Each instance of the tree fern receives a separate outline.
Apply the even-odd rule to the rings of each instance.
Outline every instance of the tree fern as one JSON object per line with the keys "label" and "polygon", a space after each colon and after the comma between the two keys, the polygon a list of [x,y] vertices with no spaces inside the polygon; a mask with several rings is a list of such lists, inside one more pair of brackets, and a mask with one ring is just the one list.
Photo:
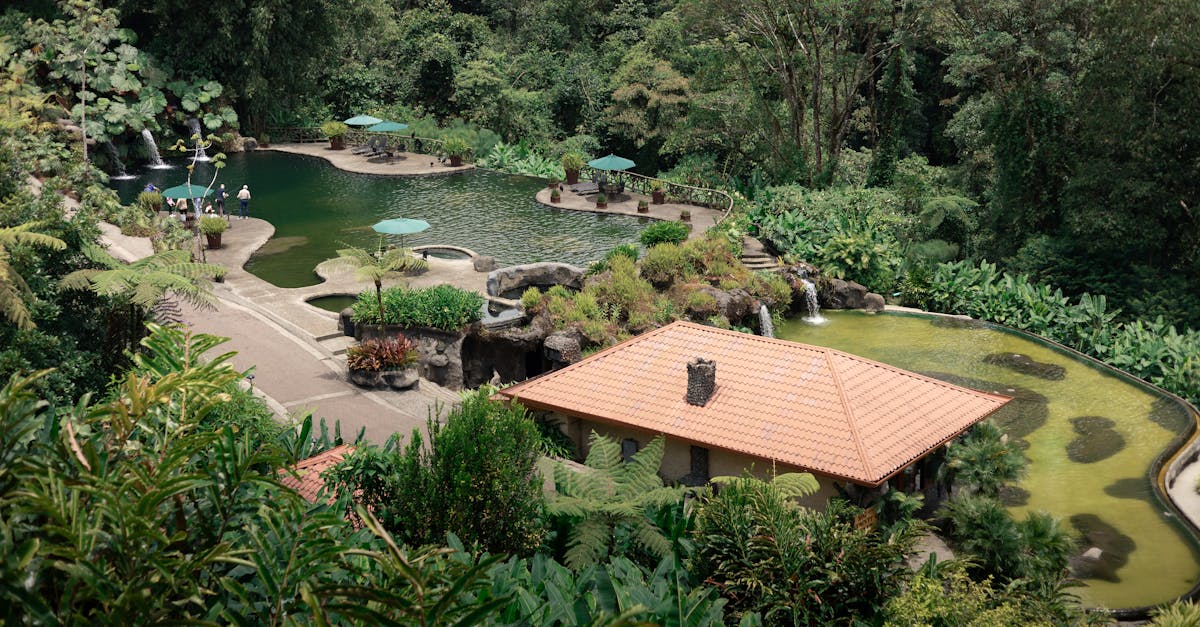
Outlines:
{"label": "tree fern", "polygon": [[26,299],[33,299],[33,293],[19,272],[9,263],[10,257],[9,249],[13,246],[21,244],[62,250],[67,246],[62,240],[45,234],[34,232],[41,224],[36,222],[31,222],[12,227],[0,228],[0,310],[7,319],[21,329],[28,329],[36,327],[26,306]]}
{"label": "tree fern", "polygon": [[679,503],[687,488],[666,488],[658,474],[665,446],[662,436],[655,438],[627,462],[622,461],[620,445],[616,441],[593,432],[589,437],[590,449],[584,465],[588,468],[576,471],[557,463],[554,472],[557,495],[547,503],[547,512],[571,524],[564,561],[572,570],[579,570],[597,563],[608,554],[619,554],[624,548],[617,543],[619,537],[658,560],[671,554],[673,544],[648,516],[650,510],[666,504]]}

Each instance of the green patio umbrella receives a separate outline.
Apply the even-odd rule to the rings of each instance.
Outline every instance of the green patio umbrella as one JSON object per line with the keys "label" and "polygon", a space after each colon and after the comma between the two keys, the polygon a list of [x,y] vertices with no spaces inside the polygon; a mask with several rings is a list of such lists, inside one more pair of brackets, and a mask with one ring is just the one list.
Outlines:
{"label": "green patio umbrella", "polygon": [[589,161],[588,165],[594,169],[607,171],[618,170],[627,170],[635,166],[635,162],[628,159],[610,154],[610,155]]}
{"label": "green patio umbrella", "polygon": [[403,235],[412,234],[423,232],[431,227],[425,220],[401,218],[380,221],[371,227],[377,232],[381,234],[401,235],[401,247],[404,247],[403,240]]}
{"label": "green patio umbrella", "polygon": [[175,199],[191,199],[210,196],[214,194],[216,190],[212,188],[207,188],[203,186],[188,184],[184,184],[169,188],[161,192],[164,197]]}
{"label": "green patio umbrella", "polygon": [[407,124],[390,121],[383,121],[367,128],[366,131],[377,132],[391,132],[404,130],[408,128]]}
{"label": "green patio umbrella", "polygon": [[352,126],[366,126],[378,124],[383,120],[367,115],[360,115],[344,120],[343,123]]}

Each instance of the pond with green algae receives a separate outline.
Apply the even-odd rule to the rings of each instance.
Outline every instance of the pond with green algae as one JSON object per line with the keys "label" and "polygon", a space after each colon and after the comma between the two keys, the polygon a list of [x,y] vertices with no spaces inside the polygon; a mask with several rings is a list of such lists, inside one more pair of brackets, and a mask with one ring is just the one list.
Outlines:
{"label": "pond with green algae", "polygon": [[[323,159],[270,151],[230,155],[217,180],[233,195],[246,183],[252,194],[250,214],[274,224],[276,234],[245,264],[248,271],[280,287],[303,287],[321,282],[313,270],[317,264],[334,256],[345,244],[373,248],[381,241],[371,226],[381,220],[401,217],[425,219],[431,226],[426,232],[405,236],[386,236],[384,243],[411,246],[435,244],[464,247],[495,258],[499,266],[548,261],[587,265],[618,245],[635,241],[645,221],[633,216],[600,214],[547,207],[534,201],[535,193],[546,184],[541,179],[482,171],[427,177],[391,177],[351,173],[335,168]],[[129,202],[151,181],[162,189],[184,183],[187,175],[182,166],[167,170],[150,170],[130,180],[112,182],[124,202]],[[212,176],[211,164],[198,163],[192,181],[206,185]],[[226,207],[236,213],[237,200],[231,198]]]}
{"label": "pond with green algae", "polygon": [[1149,474],[1154,460],[1195,418],[1192,409],[1151,387],[1116,375],[1100,365],[1049,344],[991,325],[941,317],[850,312],[823,312],[830,322],[818,326],[791,319],[775,331],[781,339],[835,348],[961,385],[1015,397],[994,419],[1022,444],[1030,463],[1028,475],[1005,497],[1011,512],[1020,519],[1029,511],[1046,511],[1058,517],[1080,538],[1079,551],[1098,546],[1103,552],[1100,561],[1072,560],[1086,587],[1073,589],[1089,607],[1132,608],[1166,602],[1188,592],[1200,579],[1200,554],[1192,538],[1155,498]]}

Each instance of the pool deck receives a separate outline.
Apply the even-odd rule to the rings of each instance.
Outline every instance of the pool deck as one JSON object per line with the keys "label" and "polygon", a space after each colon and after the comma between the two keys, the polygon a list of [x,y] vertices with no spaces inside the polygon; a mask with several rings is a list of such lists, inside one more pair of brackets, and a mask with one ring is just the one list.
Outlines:
{"label": "pool deck", "polygon": [[579,195],[565,188],[561,191],[559,203],[550,202],[551,190],[548,186],[538,191],[535,198],[541,204],[550,207],[606,214],[617,214],[650,218],[655,220],[678,221],[682,210],[690,211],[690,223],[692,227],[689,239],[700,237],[722,218],[724,212],[709,208],[683,204],[667,203],[658,205],[650,204],[647,212],[637,212],[638,200],[650,201],[651,197],[635,193],[622,193],[614,196],[604,209],[597,208],[595,202],[595,194]]}
{"label": "pool deck", "polygon": [[[254,368],[254,388],[281,417],[307,411],[331,424],[339,419],[344,437],[351,437],[364,427],[367,440],[381,444],[394,433],[409,434],[413,428],[425,429],[428,413],[457,402],[458,393],[425,380],[414,391],[364,390],[345,380],[344,349],[354,341],[338,332],[336,315],[307,304],[306,300],[323,295],[354,294],[374,286],[369,282],[355,281],[352,270],[325,273],[327,279],[321,284],[299,288],[278,288],[242,268],[250,255],[272,237],[275,227],[261,219],[234,220],[222,237],[223,248],[205,251],[206,261],[228,268],[224,281],[213,285],[218,301],[214,309],[198,309],[181,304],[184,322],[196,331],[231,338],[221,349],[238,352],[231,360],[238,369]],[[384,282],[385,287],[402,284],[418,287],[447,283],[483,293],[487,274],[475,271],[470,259],[452,260],[429,257],[430,270],[422,275]],[[103,236],[113,255],[130,262],[151,252],[147,239],[123,236],[114,229],[106,229]]]}
{"label": "pool deck", "polygon": [[444,175],[473,170],[475,166],[469,163],[456,168],[439,162],[438,157],[415,153],[401,153],[394,160],[385,160],[381,158],[368,159],[362,155],[354,154],[351,149],[334,150],[326,143],[291,143],[287,144],[273,144],[258,150],[272,150],[280,152],[318,157],[325,159],[338,168],[346,171],[365,174],[402,177],[416,177]]}

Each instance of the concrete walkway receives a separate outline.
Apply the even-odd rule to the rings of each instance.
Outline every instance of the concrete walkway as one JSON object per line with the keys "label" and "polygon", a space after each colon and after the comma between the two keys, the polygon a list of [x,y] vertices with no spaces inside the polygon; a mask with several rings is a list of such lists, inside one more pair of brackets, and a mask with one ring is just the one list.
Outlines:
{"label": "concrete walkway", "polygon": [[[230,338],[220,349],[238,352],[232,361],[239,370],[253,369],[252,386],[281,417],[309,412],[331,424],[340,420],[342,435],[349,440],[362,428],[368,441],[382,443],[393,433],[409,434],[413,428],[424,428],[428,415],[457,401],[458,394],[423,379],[415,391],[365,390],[346,381],[343,352],[354,341],[337,330],[337,316],[307,304],[306,299],[328,294],[354,294],[373,285],[355,281],[352,272],[329,272],[326,281],[316,286],[290,289],[276,287],[243,270],[244,263],[275,231],[267,221],[251,218],[231,221],[231,228],[222,235],[222,249],[205,251],[206,260],[228,268],[224,281],[213,285],[219,301],[214,309],[198,309],[181,304],[183,321],[197,331]],[[404,282],[418,285],[450,283],[469,289],[482,289],[487,274],[474,272],[470,260],[429,259],[431,271]],[[114,227],[103,229],[111,253],[128,262],[151,253],[148,239],[122,236]]]}

